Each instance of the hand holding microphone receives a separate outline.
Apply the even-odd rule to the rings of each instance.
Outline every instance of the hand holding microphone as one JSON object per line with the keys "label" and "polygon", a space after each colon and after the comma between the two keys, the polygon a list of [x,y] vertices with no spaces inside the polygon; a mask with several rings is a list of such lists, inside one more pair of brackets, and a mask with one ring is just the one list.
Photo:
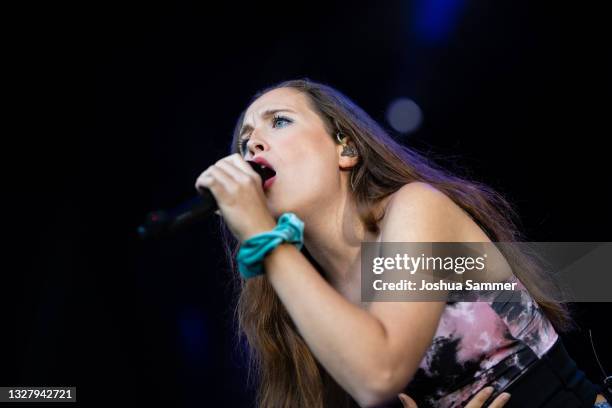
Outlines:
{"label": "hand holding microphone", "polygon": [[192,224],[197,221],[207,217],[217,210],[221,213],[233,234],[241,241],[257,233],[273,228],[276,222],[267,207],[266,200],[262,186],[265,181],[275,176],[275,171],[252,161],[245,161],[240,154],[236,153],[219,160],[203,172],[194,184],[200,195],[169,211],[158,211],[150,212],[147,216],[146,222],[138,228],[138,233],[141,238],[155,238],[171,234]]}
{"label": "hand holding microphone", "polygon": [[267,207],[266,198],[262,186],[263,179],[239,154],[235,153],[220,160],[203,172],[198,178],[195,184],[197,190],[209,189],[215,197],[221,214],[232,232],[241,243],[253,235],[275,228],[276,222]]}

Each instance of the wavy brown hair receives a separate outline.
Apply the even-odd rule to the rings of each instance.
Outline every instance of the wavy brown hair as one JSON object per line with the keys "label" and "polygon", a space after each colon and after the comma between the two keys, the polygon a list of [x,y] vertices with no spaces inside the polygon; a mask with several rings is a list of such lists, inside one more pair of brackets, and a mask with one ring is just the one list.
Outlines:
{"label": "wavy brown hair", "polygon": [[[283,82],[264,89],[254,95],[248,105],[266,92],[283,87],[295,89],[307,97],[311,109],[321,117],[331,139],[338,130],[345,136],[349,136],[360,154],[360,162],[352,169],[353,191],[359,216],[368,230],[374,233],[379,233],[379,222],[385,214],[377,215],[374,210],[378,202],[409,182],[419,181],[427,183],[444,193],[471,216],[493,242],[520,242],[525,240],[517,225],[520,221],[514,208],[503,196],[484,184],[450,172],[414,149],[397,143],[385,129],[346,96],[330,86],[305,78]],[[225,252],[229,262],[234,291],[233,306],[238,345],[246,340],[246,358],[248,362],[248,383],[256,388],[257,407],[273,408],[290,407],[333,407],[356,406],[355,401],[334,380],[318,362],[301,336],[284,306],[265,277],[244,280],[240,275],[235,260],[239,245],[223,220],[219,218]],[[513,271],[535,300],[557,331],[564,331],[573,326],[567,305],[552,298],[558,289],[538,262],[535,255],[527,253],[508,254],[519,263],[513,266]],[[236,123],[231,144],[231,153],[238,153],[238,135],[243,123],[246,108]],[[324,277],[322,270],[304,246],[301,252]]]}

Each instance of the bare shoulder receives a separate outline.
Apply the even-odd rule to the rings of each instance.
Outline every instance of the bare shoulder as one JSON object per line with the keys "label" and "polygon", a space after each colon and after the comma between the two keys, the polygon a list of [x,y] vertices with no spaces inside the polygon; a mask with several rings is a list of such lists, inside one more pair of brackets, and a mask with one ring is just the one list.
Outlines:
{"label": "bare shoulder", "polygon": [[468,213],[445,193],[428,183],[418,181],[406,184],[392,194],[387,204],[384,218],[381,224],[381,240],[389,242],[445,242],[468,241],[483,242],[489,241],[487,236]]}
{"label": "bare shoulder", "polygon": [[430,208],[434,205],[434,209],[439,209],[442,207],[456,207],[460,209],[452,200],[451,198],[431,184],[424,182],[416,181],[404,185],[392,194],[388,202],[387,209],[401,209],[403,210],[412,209],[416,210]]}

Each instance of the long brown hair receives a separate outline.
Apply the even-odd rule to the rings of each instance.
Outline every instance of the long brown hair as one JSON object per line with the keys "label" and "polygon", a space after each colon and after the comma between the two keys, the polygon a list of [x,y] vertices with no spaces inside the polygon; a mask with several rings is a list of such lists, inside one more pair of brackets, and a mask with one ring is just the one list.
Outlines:
{"label": "long brown hair", "polygon": [[[270,90],[286,87],[294,89],[306,95],[312,109],[321,117],[331,138],[338,131],[352,140],[362,158],[352,171],[353,191],[359,216],[369,232],[378,233],[381,216],[374,213],[375,204],[409,182],[419,181],[428,183],[444,193],[469,214],[493,242],[519,242],[525,240],[516,225],[520,222],[513,206],[501,195],[486,185],[451,173],[412,148],[398,143],[370,116],[342,93],[327,85],[304,78],[283,82],[264,89],[253,96],[249,104]],[[220,217],[220,224],[225,251],[229,262],[234,292],[234,310],[238,345],[246,338],[246,357],[249,363],[248,383],[257,387],[257,407],[327,407],[356,406],[355,402],[333,379],[317,361],[304,341],[282,303],[265,277],[243,280],[239,274],[235,260],[239,244]],[[550,297],[556,288],[532,255],[526,254],[513,254],[520,262],[520,267],[513,270],[557,330],[562,332],[571,326],[572,320],[566,305]],[[230,153],[238,153],[238,136],[246,110],[241,113],[234,130]],[[302,252],[321,274],[321,270],[304,246]]]}

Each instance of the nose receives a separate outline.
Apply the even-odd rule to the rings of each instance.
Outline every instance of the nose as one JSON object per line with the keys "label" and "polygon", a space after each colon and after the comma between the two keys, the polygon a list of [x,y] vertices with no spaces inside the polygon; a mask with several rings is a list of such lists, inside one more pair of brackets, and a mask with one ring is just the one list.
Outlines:
{"label": "nose", "polygon": [[252,132],[251,136],[247,142],[246,147],[247,145],[247,152],[249,152],[253,155],[260,151],[264,151],[268,147],[266,143],[257,136],[256,137],[256,132]]}

